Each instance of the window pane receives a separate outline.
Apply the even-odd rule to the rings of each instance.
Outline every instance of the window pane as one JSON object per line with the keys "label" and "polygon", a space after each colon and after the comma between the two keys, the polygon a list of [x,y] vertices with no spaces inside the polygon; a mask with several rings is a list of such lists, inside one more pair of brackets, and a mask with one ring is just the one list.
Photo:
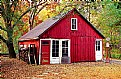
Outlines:
{"label": "window pane", "polygon": [[56,44],[59,45],[59,41],[56,41]]}
{"label": "window pane", "polygon": [[55,52],[55,49],[53,47],[52,52]]}
{"label": "window pane", "polygon": [[52,43],[52,57],[59,57],[59,41],[57,40],[53,40]]}
{"label": "window pane", "polygon": [[55,45],[52,45],[52,48],[55,48]]}
{"label": "window pane", "polygon": [[65,53],[65,48],[62,48],[62,54]]}
{"label": "window pane", "polygon": [[98,47],[96,45],[96,51],[98,51]]}
{"label": "window pane", "polygon": [[72,29],[76,29],[76,25],[72,25]]}
{"label": "window pane", "polygon": [[98,51],[100,51],[100,46],[98,46]]}
{"label": "window pane", "polygon": [[98,41],[98,45],[100,45],[100,41]]}
{"label": "window pane", "polygon": [[53,52],[52,55],[52,57],[56,57],[55,52]]}
{"label": "window pane", "polygon": [[68,48],[63,48],[62,51],[62,57],[68,57]]}
{"label": "window pane", "polygon": [[58,54],[57,52],[55,57],[59,57],[59,52]]}
{"label": "window pane", "polygon": [[96,40],[96,44],[97,46],[97,42]]}
{"label": "window pane", "polygon": [[72,19],[72,25],[76,25],[76,19]]}
{"label": "window pane", "polygon": [[59,52],[59,48],[58,49],[57,47],[56,52]]}
{"label": "window pane", "polygon": [[62,41],[62,47],[68,47],[68,41]]}
{"label": "window pane", "polygon": [[51,41],[54,43],[52,44],[55,44],[55,40]]}
{"label": "window pane", "polygon": [[96,43],[96,51],[100,51],[100,40],[97,40]]}
{"label": "window pane", "polygon": [[68,41],[62,41],[62,57],[68,57]]}
{"label": "window pane", "polygon": [[66,41],[66,47],[68,47],[68,41]]}
{"label": "window pane", "polygon": [[65,47],[65,41],[62,41],[62,47]]}
{"label": "window pane", "polygon": [[68,55],[68,48],[66,48],[66,52]]}
{"label": "window pane", "polygon": [[77,28],[76,24],[77,26],[76,22],[77,24],[77,19],[75,18],[70,19],[72,20],[72,21],[71,25],[72,24],[71,28],[73,29],[77,29]]}
{"label": "window pane", "polygon": [[59,48],[59,45],[56,44],[56,48]]}

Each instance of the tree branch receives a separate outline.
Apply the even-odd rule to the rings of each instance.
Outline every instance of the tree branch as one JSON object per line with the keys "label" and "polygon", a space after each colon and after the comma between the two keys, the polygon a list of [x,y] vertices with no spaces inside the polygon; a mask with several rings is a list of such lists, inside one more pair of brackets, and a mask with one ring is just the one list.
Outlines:
{"label": "tree branch", "polygon": [[23,16],[31,10],[31,8],[28,9],[28,10],[23,13],[13,25],[13,29],[14,27],[19,21]]}
{"label": "tree branch", "polygon": [[45,3],[46,3],[46,1],[44,2],[34,6],[30,8],[28,8],[28,10],[23,13],[13,25],[13,29],[14,27],[24,15],[28,13],[32,8],[37,7],[40,5],[44,4]]}
{"label": "tree branch", "polygon": [[5,43],[7,43],[7,39],[6,41],[0,34],[0,39]]}
{"label": "tree branch", "polygon": [[40,11],[46,6],[49,4],[46,4],[42,6],[39,10],[35,16],[37,16]]}

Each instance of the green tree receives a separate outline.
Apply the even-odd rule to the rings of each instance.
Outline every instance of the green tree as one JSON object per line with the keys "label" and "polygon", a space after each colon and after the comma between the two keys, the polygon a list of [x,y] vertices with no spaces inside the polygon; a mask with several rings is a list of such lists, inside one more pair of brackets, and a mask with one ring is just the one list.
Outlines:
{"label": "green tree", "polygon": [[102,4],[103,8],[102,7],[102,11],[99,17],[98,18],[98,23],[100,27],[100,28],[105,35],[106,37],[110,37],[111,39],[111,44],[117,44],[118,43],[121,36],[120,31],[121,33],[120,28],[121,30],[121,10],[120,6],[118,2],[114,2],[107,0],[108,1],[104,1]]}

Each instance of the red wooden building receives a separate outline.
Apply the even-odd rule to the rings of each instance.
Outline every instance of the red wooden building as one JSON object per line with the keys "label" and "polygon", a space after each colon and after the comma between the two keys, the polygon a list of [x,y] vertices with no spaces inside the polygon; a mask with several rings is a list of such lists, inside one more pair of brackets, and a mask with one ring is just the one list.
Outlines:
{"label": "red wooden building", "polygon": [[60,14],[43,22],[24,35],[19,39],[19,45],[24,49],[29,48],[28,51],[30,51],[23,56],[21,51],[20,54],[20,60],[22,56],[25,57],[25,56],[29,57],[25,59],[24,60],[28,61],[33,64],[35,63],[42,64],[48,64],[71,63],[83,61],[95,61],[102,60],[102,42],[104,38],[104,36],[88,21],[79,13],[77,9],[73,9],[64,14]]}

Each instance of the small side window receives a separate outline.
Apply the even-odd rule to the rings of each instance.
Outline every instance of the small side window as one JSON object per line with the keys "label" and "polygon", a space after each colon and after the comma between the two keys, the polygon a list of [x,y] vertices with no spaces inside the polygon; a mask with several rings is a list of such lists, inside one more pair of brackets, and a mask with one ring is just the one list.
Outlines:
{"label": "small side window", "polygon": [[96,41],[96,51],[100,51],[100,41]]}
{"label": "small side window", "polygon": [[19,47],[20,48],[24,48],[24,44],[20,44]]}
{"label": "small side window", "polygon": [[42,45],[49,45],[49,41],[42,41]]}
{"label": "small side window", "polygon": [[71,18],[71,30],[77,30],[77,18]]}

